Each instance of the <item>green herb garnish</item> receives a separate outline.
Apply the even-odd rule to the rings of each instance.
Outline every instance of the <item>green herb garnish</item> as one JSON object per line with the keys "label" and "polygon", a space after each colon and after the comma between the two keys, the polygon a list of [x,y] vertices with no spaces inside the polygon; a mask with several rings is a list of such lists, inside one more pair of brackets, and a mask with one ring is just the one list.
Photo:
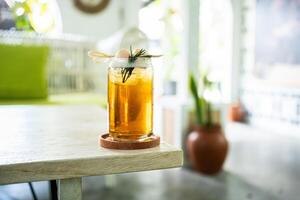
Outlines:
{"label": "green herb garnish", "polygon": [[139,50],[137,53],[133,54],[131,45],[130,48],[130,54],[128,58],[128,66],[126,68],[122,68],[121,72],[122,74],[122,82],[124,83],[128,80],[132,73],[134,69],[133,65],[138,58],[138,57],[145,56],[146,52],[146,50],[144,49]]}

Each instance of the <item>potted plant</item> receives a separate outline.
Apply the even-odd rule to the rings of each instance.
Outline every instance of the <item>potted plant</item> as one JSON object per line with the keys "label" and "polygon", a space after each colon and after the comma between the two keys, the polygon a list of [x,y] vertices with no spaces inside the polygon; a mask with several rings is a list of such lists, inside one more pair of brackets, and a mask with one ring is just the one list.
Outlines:
{"label": "potted plant", "polygon": [[205,91],[213,89],[214,83],[207,78],[207,74],[205,74],[200,78],[199,85],[201,85],[201,90],[199,90],[195,79],[191,74],[189,84],[192,95],[195,105],[196,122],[195,122],[191,132],[188,136],[187,141],[187,152],[190,160],[192,164],[193,168],[199,172],[206,174],[213,174],[217,173],[221,170],[227,154],[228,148],[228,143],[223,133],[222,128],[220,123],[213,119],[213,112],[212,105],[204,96]]}

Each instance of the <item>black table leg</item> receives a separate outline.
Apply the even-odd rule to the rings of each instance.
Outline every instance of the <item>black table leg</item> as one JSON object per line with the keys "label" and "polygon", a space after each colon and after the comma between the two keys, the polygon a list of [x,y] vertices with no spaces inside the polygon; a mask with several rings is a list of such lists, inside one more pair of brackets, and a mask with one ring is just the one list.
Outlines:
{"label": "black table leg", "polygon": [[51,200],[58,200],[57,189],[57,187],[56,180],[50,180],[50,192]]}
{"label": "black table leg", "polygon": [[31,182],[29,182],[29,186],[34,200],[38,200],[35,192],[33,186]]}

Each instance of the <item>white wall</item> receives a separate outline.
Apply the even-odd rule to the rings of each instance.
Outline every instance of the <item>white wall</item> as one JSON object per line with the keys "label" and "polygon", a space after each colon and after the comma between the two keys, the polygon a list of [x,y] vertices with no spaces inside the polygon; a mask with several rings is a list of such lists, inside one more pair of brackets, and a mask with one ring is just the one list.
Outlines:
{"label": "white wall", "polygon": [[82,35],[87,36],[93,39],[99,39],[107,37],[122,27],[124,23],[124,17],[122,17],[123,13],[122,8],[123,10],[123,4],[121,0],[111,0],[108,6],[100,13],[92,14],[85,13],[76,8],[73,0],[57,0],[60,9],[63,25],[63,32],[66,33],[78,34]]}

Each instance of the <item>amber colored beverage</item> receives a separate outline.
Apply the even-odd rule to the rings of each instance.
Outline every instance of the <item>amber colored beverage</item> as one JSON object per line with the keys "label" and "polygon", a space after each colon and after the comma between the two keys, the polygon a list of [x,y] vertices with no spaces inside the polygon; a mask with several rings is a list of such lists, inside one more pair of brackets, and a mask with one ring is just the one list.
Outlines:
{"label": "amber colored beverage", "polygon": [[152,67],[135,67],[130,77],[123,83],[122,77],[121,68],[110,67],[108,70],[108,92],[109,114],[109,134],[116,140],[139,140],[145,138],[152,133],[153,113],[153,76]]}

